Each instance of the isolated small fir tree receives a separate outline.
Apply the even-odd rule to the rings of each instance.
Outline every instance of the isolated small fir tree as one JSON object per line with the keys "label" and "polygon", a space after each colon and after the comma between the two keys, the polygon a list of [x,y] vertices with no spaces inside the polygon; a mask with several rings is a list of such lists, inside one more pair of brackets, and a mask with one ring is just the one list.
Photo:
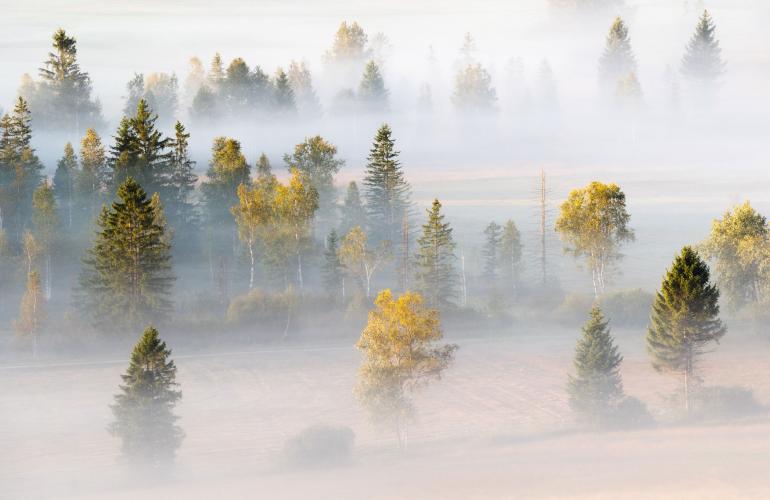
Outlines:
{"label": "isolated small fir tree", "polygon": [[614,21],[606,38],[605,49],[599,63],[599,70],[601,79],[606,85],[615,86],[621,79],[626,77],[629,73],[636,72],[636,60],[631,46],[631,42],[628,33],[628,28],[624,21],[618,16]]}
{"label": "isolated small fir tree", "polygon": [[171,462],[184,437],[184,433],[176,423],[178,418],[172,411],[183,394],[177,389],[176,374],[177,369],[170,357],[171,351],[160,338],[157,329],[148,326],[132,351],[129,365],[122,377],[123,382],[111,408],[115,419],[109,427],[110,433],[121,439],[123,457],[129,461],[154,466],[159,466]]}
{"label": "isolated small fir tree", "polygon": [[441,203],[435,199],[431,208],[427,210],[428,220],[422,227],[422,236],[417,240],[418,246],[415,265],[417,287],[430,307],[437,308],[442,308],[452,305],[457,295],[457,284],[456,257],[454,253],[455,245],[452,236],[452,229],[449,223],[444,221],[444,216],[441,212]]}
{"label": "isolated small fir tree", "polygon": [[681,70],[686,79],[705,86],[713,86],[724,72],[725,63],[722,59],[720,44],[716,37],[716,27],[707,9],[702,15],[697,26],[695,32],[687,45],[685,55],[683,56]]}

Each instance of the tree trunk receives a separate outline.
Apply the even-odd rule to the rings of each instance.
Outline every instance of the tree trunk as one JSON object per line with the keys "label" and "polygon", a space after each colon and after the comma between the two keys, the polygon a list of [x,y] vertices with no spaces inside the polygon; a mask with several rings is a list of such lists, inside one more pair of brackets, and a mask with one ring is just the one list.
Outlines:
{"label": "tree trunk", "polygon": [[253,289],[254,282],[255,268],[255,259],[253,247],[253,241],[248,245],[250,257],[250,273],[249,290]]}

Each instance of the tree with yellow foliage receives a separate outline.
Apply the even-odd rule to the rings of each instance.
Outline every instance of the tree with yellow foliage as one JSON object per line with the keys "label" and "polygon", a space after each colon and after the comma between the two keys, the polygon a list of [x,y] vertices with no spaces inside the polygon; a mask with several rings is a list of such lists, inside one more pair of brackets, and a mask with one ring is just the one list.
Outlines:
{"label": "tree with yellow foliage", "polygon": [[28,273],[27,288],[20,305],[19,317],[14,323],[14,328],[19,337],[28,338],[32,341],[33,351],[33,357],[36,357],[37,349],[37,337],[39,333],[43,322],[45,318],[45,300],[38,271],[32,271]]}
{"label": "tree with yellow foliage", "polygon": [[360,226],[356,226],[345,235],[340,246],[339,253],[341,262],[347,270],[358,282],[365,293],[367,300],[370,296],[371,280],[374,272],[390,259],[392,255],[391,246],[389,240],[384,240],[374,249],[367,248],[367,235]]}
{"label": "tree with yellow foliage", "polygon": [[412,397],[415,390],[431,380],[439,379],[442,373],[452,362],[458,346],[451,344],[435,345],[442,337],[438,311],[426,307],[420,294],[408,292],[395,299],[390,289],[380,291],[375,301],[375,309],[369,313],[368,322],[355,346],[363,352],[365,357],[358,374],[359,378],[355,393],[361,403],[365,406],[374,422],[395,427],[400,449],[407,447],[409,418],[415,413]]}
{"label": "tree with yellow foliage", "polygon": [[596,297],[605,291],[606,278],[612,265],[622,257],[618,249],[622,243],[634,240],[634,232],[627,226],[631,216],[627,212],[625,195],[618,185],[594,181],[584,188],[573,190],[566,201],[560,206],[560,216],[556,223],[556,230],[566,245],[565,250],[577,258],[584,257],[591,271],[594,290]]}

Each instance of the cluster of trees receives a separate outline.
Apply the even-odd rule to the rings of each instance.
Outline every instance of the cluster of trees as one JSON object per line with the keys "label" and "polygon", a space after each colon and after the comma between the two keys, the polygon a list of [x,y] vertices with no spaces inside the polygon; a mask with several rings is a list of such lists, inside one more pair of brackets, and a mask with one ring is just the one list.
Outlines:
{"label": "cluster of trees", "polygon": [[[619,15],[614,20],[606,37],[605,48],[599,62],[599,72],[600,80],[605,89],[605,94],[614,95],[619,98],[636,103],[642,97],[642,90],[638,78],[637,62],[631,44],[628,27]],[[707,96],[715,91],[725,68],[725,63],[722,58],[720,45],[716,37],[716,27],[712,18],[706,9],[701,16],[693,34],[686,47],[681,62],[680,71],[697,97]]]}

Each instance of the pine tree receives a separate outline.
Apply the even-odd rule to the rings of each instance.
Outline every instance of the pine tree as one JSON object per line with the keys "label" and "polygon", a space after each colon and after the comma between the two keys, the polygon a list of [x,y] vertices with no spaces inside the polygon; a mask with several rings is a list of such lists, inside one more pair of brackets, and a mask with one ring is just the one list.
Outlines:
{"label": "pine tree", "polygon": [[519,284],[521,269],[522,248],[520,232],[513,221],[509,219],[503,227],[500,246],[500,261],[502,272],[504,282],[515,292]]}
{"label": "pine tree", "polygon": [[31,339],[33,350],[33,357],[36,357],[39,333],[46,318],[45,307],[45,301],[39,275],[36,270],[28,273],[26,292],[22,298],[19,314],[19,318],[14,323],[14,328],[17,334],[21,337]]}
{"label": "pine tree", "polygon": [[290,83],[288,76],[282,68],[278,68],[275,78],[274,83],[275,94],[273,99],[277,110],[281,113],[286,114],[294,114],[297,109],[294,92]]}
{"label": "pine tree", "polygon": [[275,187],[277,179],[272,170],[272,167],[268,158],[263,152],[259,158],[256,167],[256,178],[257,182],[264,186],[271,186],[271,189]]}
{"label": "pine tree", "polygon": [[341,213],[340,230],[344,235],[356,226],[367,227],[367,217],[366,210],[363,204],[356,181],[351,181],[348,185],[343,205],[341,209]]}
{"label": "pine tree", "polygon": [[493,284],[497,277],[501,262],[501,239],[502,241],[501,227],[493,221],[484,230],[485,239],[486,238],[483,250],[484,264],[484,277],[488,280],[488,284]]}
{"label": "pine tree", "polygon": [[80,173],[78,167],[78,161],[71,143],[65,145],[63,157],[59,160],[53,181],[53,188],[56,196],[63,211],[63,222],[65,227],[69,230],[73,227],[73,220],[75,189],[76,181]]}
{"label": "pine tree", "polygon": [[333,228],[326,239],[326,248],[324,254],[324,263],[322,271],[323,275],[323,283],[326,290],[329,295],[336,300],[338,297],[345,300],[345,288],[343,271],[344,267],[340,259],[339,248],[339,238],[336,231]]}
{"label": "pine tree", "polygon": [[443,308],[453,305],[457,292],[457,273],[455,267],[456,257],[454,253],[455,245],[452,236],[452,229],[449,223],[444,221],[444,216],[441,212],[441,203],[435,199],[431,208],[427,210],[428,220],[422,227],[422,235],[418,240],[418,253],[416,257],[416,282],[419,290],[431,307],[436,308]]}
{"label": "pine tree", "polygon": [[392,242],[397,241],[400,234],[403,216],[410,210],[410,188],[405,179],[398,157],[400,153],[396,151],[391,129],[387,124],[383,124],[377,131],[367,162],[363,185],[370,232],[376,241],[386,240]]}
{"label": "pine tree", "polygon": [[582,336],[578,341],[575,352],[574,364],[575,374],[569,376],[568,384],[569,402],[571,408],[583,420],[596,424],[602,424],[611,416],[624,396],[620,368],[623,358],[619,353],[603,315],[599,307],[594,306],[591,311],[589,320],[582,329]]}
{"label": "pine tree", "polygon": [[125,373],[121,377],[123,382],[111,408],[115,419],[108,430],[122,441],[122,451],[125,458],[133,462],[144,463],[151,466],[157,466],[172,461],[185,435],[176,423],[178,419],[172,411],[183,395],[177,388],[175,363],[170,359],[171,351],[160,338],[157,329],[148,327],[132,351],[129,365]]}
{"label": "pine tree", "polygon": [[211,87],[214,91],[218,91],[220,86],[225,79],[225,75],[223,62],[221,57],[219,53],[216,53],[212,59],[212,60],[208,76],[208,80]]}
{"label": "pine tree", "polygon": [[721,56],[721,48],[715,34],[716,28],[712,18],[706,9],[700,19],[695,31],[686,48],[686,52],[682,60],[681,70],[684,76],[692,82],[706,88],[714,86],[724,71],[725,64]]}
{"label": "pine tree", "polygon": [[628,34],[628,29],[624,21],[618,15],[615,19],[606,38],[605,49],[599,63],[599,69],[601,81],[612,88],[616,86],[619,81],[631,73],[635,73],[637,68],[636,61]]}
{"label": "pine tree", "polygon": [[365,111],[382,111],[388,109],[388,92],[385,86],[383,78],[378,65],[372,60],[367,63],[359,86],[358,97],[360,103]]}
{"label": "pine tree", "polygon": [[123,110],[123,114],[126,116],[131,116],[136,110],[140,100],[145,99],[145,88],[144,75],[141,73],[134,73],[134,75],[126,85],[127,96],[125,98],[125,102]]}
{"label": "pine tree", "polygon": [[686,246],[676,258],[663,280],[652,307],[651,316],[646,339],[647,349],[653,360],[653,366],[659,370],[679,372],[683,377],[684,403],[687,412],[690,407],[690,389],[695,371],[695,362],[707,344],[718,341],[727,332],[719,317],[719,290],[709,282],[710,276],[708,267],[692,247]]}
{"label": "pine tree", "polygon": [[110,208],[104,207],[97,221],[98,228],[93,246],[87,254],[79,282],[79,306],[83,313],[91,317],[94,325],[98,330],[127,332],[151,321],[164,321],[168,316],[172,307],[170,293],[175,278],[172,274],[170,248],[164,228],[157,224],[158,215],[146,193],[136,181],[129,177],[118,188],[117,199]]}

